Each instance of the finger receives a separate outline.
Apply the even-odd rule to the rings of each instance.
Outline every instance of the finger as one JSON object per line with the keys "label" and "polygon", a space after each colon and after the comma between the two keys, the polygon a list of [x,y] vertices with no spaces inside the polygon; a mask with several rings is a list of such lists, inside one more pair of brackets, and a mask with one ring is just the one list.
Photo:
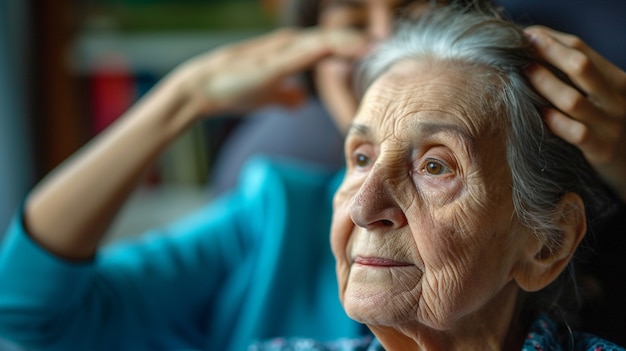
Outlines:
{"label": "finger", "polygon": [[582,151],[588,161],[592,164],[602,163],[604,158],[602,151],[605,144],[599,135],[585,124],[571,118],[556,109],[547,109],[541,112],[546,124],[554,134],[558,136],[567,142],[576,146]]}
{"label": "finger", "polygon": [[269,57],[278,57],[279,53],[283,52],[285,48],[300,40],[304,37],[307,30],[303,30],[294,28],[281,28],[268,33],[247,40],[226,45],[222,47],[214,52],[208,52],[205,57],[210,58],[212,63],[219,62],[228,62],[228,63],[244,61],[249,58],[262,59]]}
{"label": "finger", "polygon": [[[544,26],[534,26],[526,28],[526,33],[531,34],[531,38],[534,39],[533,35],[537,35],[537,39],[550,38],[567,47],[581,52],[590,58],[596,65],[601,73],[605,76],[610,79],[616,71],[620,71],[622,70],[593,49],[577,36],[566,33],[560,32]],[[610,83],[618,83],[616,80]],[[562,58],[556,57],[557,61]]]}
{"label": "finger", "polygon": [[555,31],[546,27],[535,26],[525,29],[528,34],[538,53],[542,58],[565,73],[576,85],[595,98],[602,99],[603,96],[611,96],[611,89],[624,87],[624,77],[625,73],[588,46],[585,42],[575,36]]}
{"label": "finger", "polygon": [[580,121],[587,123],[594,123],[601,113],[596,106],[592,103],[580,92],[576,89],[562,81],[549,70],[541,65],[536,64],[528,67],[525,72],[529,80],[538,92],[553,104],[557,108],[566,114]]}
{"label": "finger", "polygon": [[282,71],[288,74],[294,73],[311,67],[321,59],[330,56],[342,57],[348,59],[353,59],[363,55],[367,49],[367,39],[360,33],[352,30],[344,29],[324,29],[316,28],[303,31],[300,36],[288,42],[276,52],[276,59],[268,62],[272,68]]}
{"label": "finger", "polygon": [[[594,167],[605,182],[616,191],[623,200],[626,200],[626,182],[623,175],[626,174],[626,163],[623,156],[626,151],[625,143],[618,139],[595,133],[585,125],[568,117],[557,110],[553,109],[548,109],[542,113],[547,126],[552,130],[555,135],[576,146],[582,151],[584,156],[590,164]],[[619,133],[618,133],[613,136],[619,138]]]}
{"label": "finger", "polygon": [[280,28],[259,36],[240,42],[232,44],[228,46],[231,56],[234,56],[242,51],[246,52],[250,50],[251,47],[261,52],[268,52],[276,49],[295,39],[300,31],[299,29],[291,28]]}
{"label": "finger", "polygon": [[[352,30],[341,29],[333,30],[324,30],[317,28],[303,31],[289,40],[283,41],[281,46],[267,46],[263,49],[271,49],[271,52],[259,52],[255,69],[247,74],[246,81],[251,87],[274,86],[279,82],[287,77],[313,67],[319,61],[330,56],[341,57],[347,60],[364,54],[367,47],[367,42],[362,34]],[[288,94],[287,90],[272,96],[272,102],[292,105],[300,102],[299,96]],[[231,93],[235,89],[224,89],[224,86],[220,86],[219,91]]]}
{"label": "finger", "polygon": [[358,32],[344,29],[328,30],[317,28],[303,30],[282,30],[239,44],[223,48],[217,57],[209,55],[200,63],[202,67],[195,72],[207,71],[203,91],[217,104],[229,108],[241,103],[245,99],[249,99],[254,96],[268,96],[269,87],[274,87],[285,78],[310,68],[322,58],[333,55],[345,57],[353,57],[365,51],[367,40]]}
{"label": "finger", "polygon": [[239,90],[243,90],[244,83],[252,88],[271,85],[289,76],[310,68],[321,59],[330,56],[335,56],[351,58],[362,55],[367,48],[366,41],[363,35],[353,30],[341,29],[329,30],[318,28],[304,30],[285,30],[271,34],[260,40],[252,40],[242,45],[238,45],[235,50],[230,51],[230,66],[237,64],[241,70],[238,74],[220,77],[210,82],[212,94],[218,91],[225,95],[230,95]]}

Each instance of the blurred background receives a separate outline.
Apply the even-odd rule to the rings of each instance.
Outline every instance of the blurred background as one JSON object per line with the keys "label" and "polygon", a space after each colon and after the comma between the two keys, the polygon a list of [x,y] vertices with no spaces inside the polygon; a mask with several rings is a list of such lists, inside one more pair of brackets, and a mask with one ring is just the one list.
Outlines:
{"label": "blurred background", "polygon": [[[0,0],[0,237],[4,232],[13,213],[33,185],[63,160],[111,123],[156,82],[175,66],[188,58],[222,44],[248,37],[275,27],[279,17],[277,1],[267,0]],[[127,206],[132,214],[122,215],[112,232],[132,232],[141,230],[144,223],[165,221],[205,201],[206,193],[201,190],[209,179],[211,164],[216,148],[238,121],[226,118],[219,118],[197,126],[166,151],[142,187]],[[155,198],[169,198],[169,207],[157,207]]]}

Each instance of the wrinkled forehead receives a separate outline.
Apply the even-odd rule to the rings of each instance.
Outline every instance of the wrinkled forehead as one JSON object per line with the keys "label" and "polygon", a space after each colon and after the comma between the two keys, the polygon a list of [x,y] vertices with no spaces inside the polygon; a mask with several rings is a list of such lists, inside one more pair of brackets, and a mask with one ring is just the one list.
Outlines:
{"label": "wrinkled forehead", "polygon": [[374,81],[366,91],[354,122],[385,130],[399,132],[416,127],[416,123],[439,121],[457,125],[466,130],[468,134],[476,137],[497,129],[502,130],[500,114],[497,110],[497,103],[487,87],[491,82],[483,69],[427,60],[402,60],[392,65],[389,69]]}

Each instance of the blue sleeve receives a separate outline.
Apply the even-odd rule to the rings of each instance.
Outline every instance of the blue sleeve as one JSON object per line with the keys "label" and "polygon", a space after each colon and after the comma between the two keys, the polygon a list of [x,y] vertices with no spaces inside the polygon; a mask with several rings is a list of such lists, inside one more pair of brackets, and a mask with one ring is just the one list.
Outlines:
{"label": "blue sleeve", "polygon": [[22,214],[16,216],[0,249],[0,336],[23,345],[29,350],[161,350],[200,349],[228,351],[245,349],[248,341],[281,335],[327,339],[356,335],[362,329],[345,315],[338,301],[333,258],[328,245],[328,229],[330,225],[332,192],[336,184],[328,172],[277,165],[256,159],[246,166],[240,184],[234,191],[170,226],[146,234],[138,241],[120,243],[101,249],[93,260],[86,262],[68,262],[52,255],[32,241],[21,222]]}
{"label": "blue sleeve", "polygon": [[[72,263],[59,260],[40,249],[26,234],[21,221],[21,212],[11,223],[0,251],[0,327],[0,334],[14,341],[22,341],[29,346],[34,346],[29,343],[41,338],[41,344],[50,343],[49,337],[61,328],[64,316],[59,316],[60,311],[75,308],[70,305],[90,288],[93,275],[93,262]],[[47,315],[51,318],[42,318]]]}
{"label": "blue sleeve", "polygon": [[[47,252],[31,239],[23,225],[21,212],[14,218],[0,251],[0,335],[14,341],[30,350],[76,350],[151,349],[155,346],[173,349],[205,344],[207,324],[213,321],[202,317],[210,314],[215,307],[210,304],[224,289],[223,284],[239,284],[236,277],[248,255],[247,250],[254,245],[252,231],[241,227],[243,214],[248,204],[242,197],[255,195],[242,192],[224,197],[166,228],[148,233],[138,241],[118,244],[101,250],[93,260],[85,262],[66,261]],[[253,215],[246,215],[247,220],[254,221]]]}

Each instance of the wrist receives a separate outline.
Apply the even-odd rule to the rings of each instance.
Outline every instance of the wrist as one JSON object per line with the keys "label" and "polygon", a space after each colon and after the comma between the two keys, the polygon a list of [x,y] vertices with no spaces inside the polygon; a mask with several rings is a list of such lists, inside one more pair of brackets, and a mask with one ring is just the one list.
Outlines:
{"label": "wrist", "polygon": [[173,72],[162,79],[131,108],[127,113],[128,117],[140,121],[145,127],[145,123],[152,125],[162,132],[167,139],[173,138],[182,133],[197,121],[202,114],[198,98],[190,88],[184,77],[177,72]]}

